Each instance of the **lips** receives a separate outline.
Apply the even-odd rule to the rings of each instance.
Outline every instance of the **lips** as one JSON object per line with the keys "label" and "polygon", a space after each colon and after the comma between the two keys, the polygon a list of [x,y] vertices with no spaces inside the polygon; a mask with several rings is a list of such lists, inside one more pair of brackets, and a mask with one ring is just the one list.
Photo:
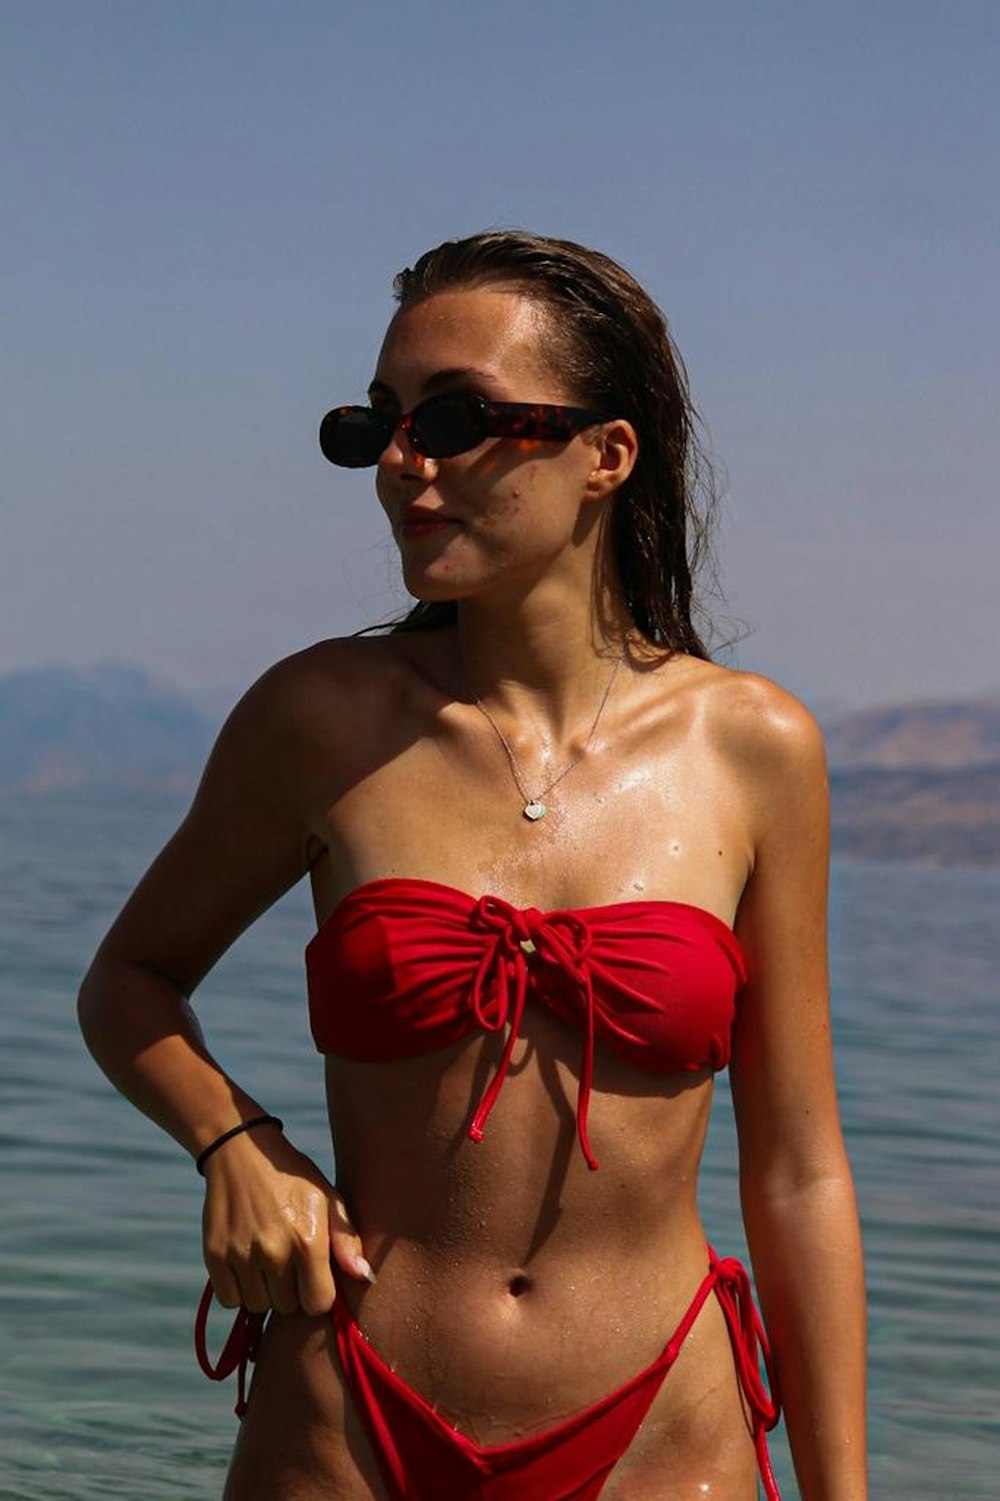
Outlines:
{"label": "lips", "polygon": [[413,506],[408,508],[401,513],[399,525],[399,535],[406,537],[413,537],[440,534],[448,528],[459,524],[456,520],[437,509],[431,509]]}

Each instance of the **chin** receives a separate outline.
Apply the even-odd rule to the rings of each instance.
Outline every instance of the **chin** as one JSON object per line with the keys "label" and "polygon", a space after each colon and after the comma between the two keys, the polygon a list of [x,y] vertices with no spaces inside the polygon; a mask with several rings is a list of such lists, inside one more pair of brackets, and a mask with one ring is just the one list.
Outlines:
{"label": "chin", "polygon": [[456,584],[455,578],[437,579],[428,576],[426,572],[415,570],[404,570],[402,581],[408,593],[416,600],[423,603],[435,603],[455,601],[466,592]]}
{"label": "chin", "polygon": [[460,596],[453,585],[436,587],[422,580],[410,581],[404,579],[404,586],[408,594],[417,602],[426,604],[439,603],[455,603]]}

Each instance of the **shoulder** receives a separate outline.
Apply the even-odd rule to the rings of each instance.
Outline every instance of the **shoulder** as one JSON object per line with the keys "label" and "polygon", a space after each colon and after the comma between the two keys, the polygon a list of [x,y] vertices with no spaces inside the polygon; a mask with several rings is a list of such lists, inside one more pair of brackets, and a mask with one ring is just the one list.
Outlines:
{"label": "shoulder", "polygon": [[406,677],[405,653],[399,650],[393,637],[346,637],[323,640],[282,659],[268,668],[246,691],[229,716],[227,728],[250,733],[255,740],[262,732],[268,742],[280,736],[288,743],[304,735],[308,740],[318,729],[330,730],[344,723],[346,707],[351,707],[357,732],[359,714],[363,720],[363,706],[392,698]]}
{"label": "shoulder", "polygon": [[[253,788],[273,799],[288,790],[301,793],[311,763],[330,756],[331,741],[347,738],[349,726],[356,732],[366,716],[357,708],[361,696],[373,697],[387,672],[376,644],[347,638],[323,641],[293,654],[268,667],[237,700],[220,729],[207,766],[203,787]],[[355,706],[351,715],[344,711],[349,703]]]}
{"label": "shoulder", "polygon": [[312,808],[318,799],[324,806],[336,796],[336,789],[364,773],[388,742],[418,720],[434,687],[434,644],[414,635],[333,638],[319,642],[275,663],[257,679],[238,702],[221,730],[214,755],[255,770],[279,794],[283,786],[297,804]]}
{"label": "shoulder", "polygon": [[690,689],[696,700],[705,743],[724,770],[744,808],[751,842],[757,850],[780,831],[793,835],[806,824],[821,830],[828,817],[828,778],[823,734],[813,714],[798,698],[766,676],[704,661],[691,670]]}
{"label": "shoulder", "polygon": [[280,660],[268,668],[252,685],[245,697],[250,704],[291,707],[313,701],[318,693],[321,701],[327,694],[353,690],[377,688],[385,679],[396,676],[401,669],[402,655],[393,636],[367,637],[350,637],[327,638]]}
{"label": "shoulder", "polygon": [[735,670],[712,664],[713,672],[706,685],[706,707],[721,747],[734,757],[745,770],[765,778],[801,774],[809,775],[825,769],[825,752],[822,732],[814,716],[800,700],[772,680],[760,674]]}

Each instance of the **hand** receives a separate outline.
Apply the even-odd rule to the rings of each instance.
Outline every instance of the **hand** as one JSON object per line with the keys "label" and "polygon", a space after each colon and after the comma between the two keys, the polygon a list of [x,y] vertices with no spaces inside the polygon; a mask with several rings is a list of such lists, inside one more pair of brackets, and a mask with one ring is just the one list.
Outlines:
{"label": "hand", "polygon": [[374,1277],[340,1195],[318,1167],[274,1129],[266,1128],[232,1138],[205,1165],[206,1191],[203,1215],[204,1257],[217,1301],[228,1308],[242,1305],[253,1312],[304,1312],[315,1317],[329,1312],[336,1295],[331,1259],[348,1275],[371,1281]]}

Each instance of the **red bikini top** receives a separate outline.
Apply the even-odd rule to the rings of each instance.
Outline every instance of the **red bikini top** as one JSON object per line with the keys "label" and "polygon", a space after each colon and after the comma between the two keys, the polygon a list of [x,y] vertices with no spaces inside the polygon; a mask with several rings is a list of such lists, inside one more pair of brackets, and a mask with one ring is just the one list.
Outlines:
{"label": "red bikini top", "polygon": [[358,1060],[394,1060],[442,1049],[478,1029],[508,1032],[501,1061],[476,1110],[468,1135],[477,1142],[506,1077],[528,995],[584,1030],[576,1120],[581,1147],[590,1168],[598,1167],[587,1136],[587,1109],[592,1084],[595,1035],[634,1068],[658,1074],[721,1069],[728,1064],[736,994],[747,978],[743,955],[735,935],[719,917],[701,907],[677,901],[634,901],[568,910],[519,909],[497,896],[476,897],[434,880],[389,877],[366,882],[344,897],[305,949],[311,1030],[318,1050]]}

